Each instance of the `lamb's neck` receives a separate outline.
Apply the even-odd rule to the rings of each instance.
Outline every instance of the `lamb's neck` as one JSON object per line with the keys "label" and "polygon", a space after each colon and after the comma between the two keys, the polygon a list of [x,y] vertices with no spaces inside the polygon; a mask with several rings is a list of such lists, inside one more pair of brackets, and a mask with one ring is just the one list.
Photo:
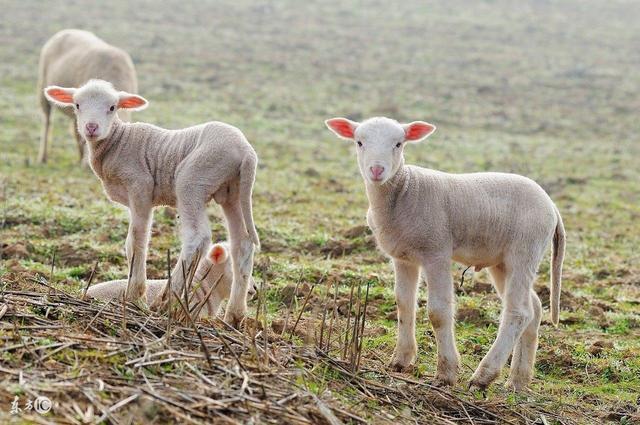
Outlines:
{"label": "lamb's neck", "polygon": [[410,177],[410,172],[406,166],[402,164],[394,175],[382,185],[374,185],[368,182],[365,183],[367,195],[371,210],[376,214],[391,212],[394,209],[398,199],[408,188]]}
{"label": "lamb's neck", "polygon": [[95,142],[87,141],[87,144],[89,152],[89,158],[91,167],[99,178],[102,178],[103,172],[102,165],[104,160],[109,153],[115,150],[122,140],[128,138],[131,131],[131,124],[122,121],[116,116],[113,122],[109,133],[107,137],[99,141]]}

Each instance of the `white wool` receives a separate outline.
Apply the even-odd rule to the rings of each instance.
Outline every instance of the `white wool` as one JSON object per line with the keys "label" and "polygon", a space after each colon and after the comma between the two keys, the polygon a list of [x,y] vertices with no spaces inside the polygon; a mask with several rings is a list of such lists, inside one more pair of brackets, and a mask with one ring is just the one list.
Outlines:
{"label": "white wool", "polygon": [[[252,193],[257,165],[257,154],[238,128],[219,122],[210,122],[179,130],[169,130],[145,123],[126,123],[120,120],[115,112],[119,109],[138,110],[147,106],[148,102],[140,96],[122,91],[116,91],[109,83],[93,79],[80,88],[48,87],[44,90],[45,96],[60,106],[71,106],[75,112],[78,128],[87,142],[91,168],[100,180],[109,199],[129,207],[130,222],[126,245],[131,281],[126,296],[129,301],[145,297],[147,247],[154,206],[166,205],[176,207],[180,220],[181,253],[172,275],[172,291],[180,293],[185,282],[186,271],[197,253],[205,256],[211,237],[206,208],[208,202],[213,198],[221,206],[227,222],[234,277],[225,320],[234,325],[239,324],[246,311],[246,299],[253,267],[253,250],[259,243],[252,212]],[[153,308],[165,308],[170,300],[165,297],[152,303]]]}
{"label": "white wool", "polygon": [[512,352],[513,358],[509,384],[516,389],[525,388],[531,380],[541,317],[541,303],[533,288],[535,276],[546,249],[553,240],[551,302],[553,323],[558,323],[561,272],[565,243],[564,227],[557,208],[541,187],[530,179],[514,174],[494,173],[451,174],[404,164],[403,149],[409,143],[422,140],[435,130],[435,126],[422,122],[402,124],[387,118],[372,118],[362,123],[336,118],[327,121],[327,126],[339,136],[354,141],[359,167],[364,179],[369,203],[367,221],[381,250],[392,258],[396,277],[395,289],[398,308],[398,340],[391,366],[397,369],[408,369],[416,359],[415,312],[419,273],[423,271],[428,283],[428,311],[435,333],[438,349],[437,382],[450,385],[455,383],[460,362],[454,335],[454,290],[451,272],[452,261],[479,269],[488,267],[503,303],[502,317],[497,338],[472,378],[472,384],[484,388],[496,378]]}

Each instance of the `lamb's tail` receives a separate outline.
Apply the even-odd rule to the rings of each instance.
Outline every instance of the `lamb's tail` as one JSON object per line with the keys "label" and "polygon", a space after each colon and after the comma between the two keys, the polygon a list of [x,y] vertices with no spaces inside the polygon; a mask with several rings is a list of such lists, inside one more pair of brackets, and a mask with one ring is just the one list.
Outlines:
{"label": "lamb's tail", "polygon": [[243,159],[241,164],[239,188],[239,194],[241,207],[244,223],[250,238],[258,251],[260,248],[260,241],[254,223],[252,208],[252,193],[255,180],[257,164],[257,159],[255,155],[250,155]]}
{"label": "lamb's tail", "polygon": [[553,242],[551,264],[551,285],[550,296],[551,314],[552,322],[556,327],[559,322],[561,284],[562,267],[564,258],[566,241],[565,238],[565,231],[561,215],[556,207],[557,224],[553,238]]}

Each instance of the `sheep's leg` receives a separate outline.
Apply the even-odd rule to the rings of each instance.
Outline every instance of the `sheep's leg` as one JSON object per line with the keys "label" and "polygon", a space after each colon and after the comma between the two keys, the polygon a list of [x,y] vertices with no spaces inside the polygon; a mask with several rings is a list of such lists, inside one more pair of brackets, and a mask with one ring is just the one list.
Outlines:
{"label": "sheep's leg", "polygon": [[126,299],[130,301],[135,301],[141,299],[146,302],[146,264],[147,248],[152,218],[152,211],[151,202],[142,202],[142,197],[132,196],[132,201],[129,206],[130,218],[129,228],[125,246],[129,269],[130,278],[125,295]]}
{"label": "sheep's leg", "polygon": [[45,100],[42,104],[43,120],[43,126],[41,136],[39,153],[38,158],[38,162],[42,163],[46,163],[48,158],[48,142],[50,138],[51,134],[51,107],[49,103]]}
{"label": "sheep's leg", "polygon": [[454,317],[455,304],[453,283],[450,268],[451,264],[450,260],[439,261],[426,263],[423,268],[427,278],[428,294],[427,306],[429,318],[434,330],[437,346],[437,369],[435,383],[441,385],[454,385],[457,380],[460,358],[455,342]]}
{"label": "sheep's leg", "polygon": [[229,300],[224,317],[224,321],[237,328],[247,312],[247,293],[249,288],[249,284],[253,268],[253,260],[254,246],[247,232],[243,219],[239,201],[222,204],[222,206],[227,222],[231,252],[231,257],[233,272],[233,280]]}
{"label": "sheep's leg", "polygon": [[411,369],[416,358],[417,352],[417,345],[415,333],[415,326],[417,299],[417,295],[419,272],[419,266],[409,263],[394,259],[393,261],[395,272],[395,292],[397,305],[398,325],[398,335],[394,355],[388,367],[398,371],[407,371]]}
{"label": "sheep's leg", "polygon": [[533,376],[536,351],[538,346],[538,334],[542,313],[542,307],[541,302],[536,293],[532,289],[531,294],[531,301],[533,308],[533,318],[522,334],[514,349],[511,362],[511,366],[507,387],[512,388],[517,391],[524,390],[529,384]]}
{"label": "sheep's leg", "polygon": [[77,126],[77,122],[75,118],[71,122],[70,127],[70,131],[76,142],[79,154],[79,160],[84,168],[88,166],[88,160],[86,152],[86,142],[84,138],[78,133]]}
{"label": "sheep's leg", "polygon": [[500,265],[493,266],[488,269],[492,278],[493,283],[497,293],[501,299],[503,298],[506,278],[506,270],[504,264],[498,264]]}
{"label": "sheep's leg", "polygon": [[[171,291],[181,296],[195,256],[198,255],[202,258],[207,255],[207,250],[211,240],[211,233],[207,216],[204,198],[197,195],[194,190],[190,193],[185,190],[183,198],[189,199],[179,199],[177,208],[180,219],[180,225],[181,251],[178,259],[171,276]],[[193,284],[200,284],[194,281]],[[197,267],[197,263],[192,266]]]}
{"label": "sheep's leg", "polygon": [[534,310],[530,294],[535,273],[524,267],[506,267],[506,285],[504,289],[501,319],[497,337],[489,351],[482,360],[472,377],[470,385],[483,389],[496,379],[507,360],[524,331],[534,318]]}

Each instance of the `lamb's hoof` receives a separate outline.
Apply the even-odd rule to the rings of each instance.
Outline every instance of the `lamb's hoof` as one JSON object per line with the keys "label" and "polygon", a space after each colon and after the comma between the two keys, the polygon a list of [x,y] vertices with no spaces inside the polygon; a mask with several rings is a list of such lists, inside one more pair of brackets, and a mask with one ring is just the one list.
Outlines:
{"label": "lamb's hoof", "polygon": [[523,392],[528,392],[528,386],[530,382],[530,379],[522,379],[514,378],[516,379],[509,378],[505,383],[505,388],[514,392],[522,393]]}
{"label": "lamb's hoof", "polygon": [[387,368],[394,372],[405,373],[412,373],[415,367],[414,363],[412,362],[401,361],[395,357],[388,363]]}
{"label": "lamb's hoof", "polygon": [[438,374],[435,375],[434,382],[433,380],[432,385],[438,387],[452,387],[456,385],[457,379],[456,377],[447,376]]}
{"label": "lamb's hoof", "polygon": [[482,392],[483,397],[487,397],[487,387],[497,378],[498,374],[484,372],[480,372],[476,371],[471,378],[468,389],[471,391],[477,390]]}
{"label": "lamb's hoof", "polygon": [[148,305],[146,297],[142,298],[141,298],[133,302],[133,304],[137,306],[140,310],[144,311],[148,311],[149,309],[149,305]]}
{"label": "lamb's hoof", "polygon": [[388,364],[388,368],[394,372],[405,373],[409,374],[413,372],[414,368],[414,364],[404,365],[400,363],[399,363],[392,362]]}
{"label": "lamb's hoof", "polygon": [[242,323],[244,319],[244,314],[238,314],[227,312],[224,317],[224,322],[225,322],[231,326],[236,329],[240,329]]}

